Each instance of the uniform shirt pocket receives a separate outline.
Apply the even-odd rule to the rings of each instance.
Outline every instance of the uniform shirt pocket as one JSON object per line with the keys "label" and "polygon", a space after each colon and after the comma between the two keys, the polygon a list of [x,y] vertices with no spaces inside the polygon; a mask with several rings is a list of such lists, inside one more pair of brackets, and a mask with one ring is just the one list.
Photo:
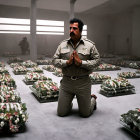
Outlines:
{"label": "uniform shirt pocket", "polygon": [[80,59],[84,60],[88,60],[90,57],[90,50],[86,49],[82,50],[78,50],[78,52]]}
{"label": "uniform shirt pocket", "polygon": [[62,49],[61,52],[61,58],[65,60],[69,59],[70,55],[70,50],[68,49]]}

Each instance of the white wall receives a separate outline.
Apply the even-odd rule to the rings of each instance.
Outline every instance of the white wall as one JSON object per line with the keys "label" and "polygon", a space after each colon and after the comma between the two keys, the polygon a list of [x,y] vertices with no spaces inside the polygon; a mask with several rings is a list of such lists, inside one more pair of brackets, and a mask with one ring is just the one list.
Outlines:
{"label": "white wall", "polygon": [[[68,38],[68,34],[69,33],[65,32],[65,35],[37,35],[37,48],[38,54],[45,54],[48,56],[53,56],[53,55],[55,52],[58,45],[63,39]],[[1,48],[0,55],[1,55],[5,52],[9,51],[12,52],[17,53],[21,53],[21,51],[18,45],[19,41],[25,36],[27,36],[28,41],[30,42],[30,35],[12,34],[0,34],[0,50]],[[29,19],[30,17],[30,11],[28,8],[7,6],[0,5],[0,17],[15,18],[22,18]],[[69,19],[69,14],[65,12],[51,11],[46,10],[42,10],[38,9],[37,12],[37,19],[55,20],[61,20],[65,22],[66,23],[68,23],[67,19]],[[68,26],[64,27],[66,28]],[[65,30],[67,29],[63,29]]]}
{"label": "white wall", "polygon": [[[134,14],[131,13],[133,12],[124,12],[120,14],[113,15],[107,16],[97,16],[90,14],[75,14],[75,17],[79,18],[84,21],[85,24],[88,25],[88,38],[97,44],[96,45],[96,46],[100,53],[101,52],[113,52],[116,54],[128,54],[129,52],[133,52],[133,55],[139,55],[138,51],[135,50],[139,49],[140,44],[139,39],[140,33],[138,29],[138,27],[140,24],[140,14],[139,10],[135,10]],[[37,12],[37,19],[58,20],[62,20],[65,24],[64,35],[60,36],[56,35],[37,35],[37,43],[38,53],[41,54],[45,54],[52,57],[59,43],[64,39],[68,38],[69,36],[69,13],[65,12],[52,11],[48,10],[38,9]],[[24,35],[2,34],[0,34],[0,54],[3,54],[4,51],[11,51],[20,52],[20,50],[18,44]],[[23,8],[6,6],[0,5],[0,17],[22,18],[30,18],[30,10],[27,8]],[[29,41],[30,40],[30,36],[28,35],[27,37]],[[132,35],[133,33],[133,37],[132,39]],[[133,44],[132,46],[132,42],[133,40]]]}
{"label": "white wall", "polygon": [[88,38],[97,44],[96,45],[96,46],[100,53],[101,52],[109,52],[108,47],[107,37],[110,33],[111,35],[111,30],[112,26],[110,20],[110,18],[106,16],[100,16],[86,15],[82,15],[85,22],[86,25],[87,23],[88,27]]}
{"label": "white wall", "polygon": [[112,33],[114,40],[114,47],[113,45],[115,53],[120,54],[128,54],[130,52],[132,44],[131,45],[132,39],[132,13],[130,12],[126,12],[128,13],[123,13],[116,15],[112,18],[113,22],[113,29]]}

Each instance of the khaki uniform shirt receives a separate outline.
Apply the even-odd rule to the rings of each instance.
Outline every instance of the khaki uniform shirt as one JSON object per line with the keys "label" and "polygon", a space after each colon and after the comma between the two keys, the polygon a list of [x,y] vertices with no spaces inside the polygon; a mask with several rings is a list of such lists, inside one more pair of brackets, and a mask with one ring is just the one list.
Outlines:
{"label": "khaki uniform shirt", "polygon": [[[57,49],[55,55],[54,53],[53,61],[54,65],[59,68],[62,68],[62,73],[67,76],[81,76],[88,75],[92,72],[93,68],[97,66],[99,64],[100,58],[99,54],[95,46],[95,43],[87,39],[81,38],[81,39],[77,45],[75,49],[70,39],[67,39],[61,42]],[[82,62],[81,66],[77,67],[74,63],[71,65],[67,65],[66,62],[70,57],[74,50],[77,52],[79,57],[82,61]]]}

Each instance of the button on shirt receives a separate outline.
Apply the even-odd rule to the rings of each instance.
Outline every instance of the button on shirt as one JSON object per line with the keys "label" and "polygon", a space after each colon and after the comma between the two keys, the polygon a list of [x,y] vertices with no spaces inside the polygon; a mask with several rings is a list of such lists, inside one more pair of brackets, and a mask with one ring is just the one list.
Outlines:
{"label": "button on shirt", "polygon": [[[81,76],[88,75],[92,72],[93,68],[94,68],[98,65],[100,61],[100,57],[98,51],[95,46],[95,43],[87,39],[81,38],[79,42],[77,44],[75,48],[74,48],[72,43],[70,39],[67,39],[61,42],[56,51],[53,58],[53,62],[55,66],[62,69],[62,73],[65,75],[70,76]],[[73,63],[72,65],[67,65],[66,62],[70,57],[75,49],[78,54],[79,58],[82,60],[82,64],[81,66],[77,66]]]}

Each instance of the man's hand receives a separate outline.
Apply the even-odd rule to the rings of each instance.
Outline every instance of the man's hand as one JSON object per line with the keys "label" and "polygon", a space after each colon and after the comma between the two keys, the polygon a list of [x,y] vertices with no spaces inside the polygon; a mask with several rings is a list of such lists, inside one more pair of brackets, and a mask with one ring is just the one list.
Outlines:
{"label": "man's hand", "polygon": [[82,63],[82,61],[79,57],[76,51],[73,52],[73,53],[75,65],[80,66]]}
{"label": "man's hand", "polygon": [[69,60],[66,61],[67,66],[68,65],[71,65],[73,63],[73,59],[74,59],[73,53],[72,53],[69,59]]}

